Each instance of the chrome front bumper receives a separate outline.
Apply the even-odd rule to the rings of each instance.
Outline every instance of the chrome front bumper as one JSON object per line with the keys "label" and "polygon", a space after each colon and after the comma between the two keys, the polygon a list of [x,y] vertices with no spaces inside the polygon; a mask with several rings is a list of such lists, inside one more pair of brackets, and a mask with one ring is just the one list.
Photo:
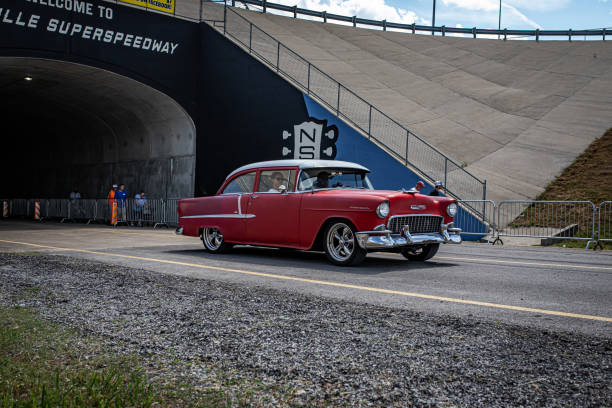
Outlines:
{"label": "chrome front bumper", "polygon": [[177,227],[175,230],[175,234],[178,235],[183,235],[183,227]]}
{"label": "chrome front bumper", "polygon": [[416,234],[410,234],[406,227],[401,234],[395,234],[391,231],[383,228],[370,231],[356,232],[357,242],[362,248],[371,250],[378,249],[388,249],[406,246],[431,244],[440,243],[447,243],[460,244],[462,241],[460,234],[462,229],[455,228],[453,223],[442,224],[440,233]]}

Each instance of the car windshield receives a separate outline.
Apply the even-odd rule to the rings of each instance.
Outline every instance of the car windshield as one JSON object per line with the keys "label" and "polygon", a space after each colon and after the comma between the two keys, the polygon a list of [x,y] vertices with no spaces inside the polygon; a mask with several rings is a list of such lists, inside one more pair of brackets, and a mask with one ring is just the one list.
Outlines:
{"label": "car windshield", "polygon": [[365,171],[361,170],[353,169],[325,168],[316,168],[314,169],[303,169],[300,175],[298,191],[324,189],[333,189],[337,188],[344,189],[373,189],[372,185],[369,180]]}

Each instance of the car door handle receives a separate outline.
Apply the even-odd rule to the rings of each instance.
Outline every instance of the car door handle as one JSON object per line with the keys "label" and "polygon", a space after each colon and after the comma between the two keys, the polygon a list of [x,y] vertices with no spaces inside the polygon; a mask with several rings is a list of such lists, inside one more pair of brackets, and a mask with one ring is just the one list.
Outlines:
{"label": "car door handle", "polygon": [[255,199],[259,197],[258,195],[253,195],[251,196],[253,200],[254,199]]}

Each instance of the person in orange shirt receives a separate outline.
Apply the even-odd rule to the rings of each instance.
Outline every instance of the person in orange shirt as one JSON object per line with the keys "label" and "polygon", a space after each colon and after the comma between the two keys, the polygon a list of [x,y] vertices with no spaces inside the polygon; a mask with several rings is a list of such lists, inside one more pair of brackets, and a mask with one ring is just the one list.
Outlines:
{"label": "person in orange shirt", "polygon": [[117,188],[117,184],[113,184],[112,187],[107,196],[107,201],[109,208],[108,217],[107,219],[110,223],[110,221],[112,217],[112,211],[113,205],[115,202],[115,192]]}

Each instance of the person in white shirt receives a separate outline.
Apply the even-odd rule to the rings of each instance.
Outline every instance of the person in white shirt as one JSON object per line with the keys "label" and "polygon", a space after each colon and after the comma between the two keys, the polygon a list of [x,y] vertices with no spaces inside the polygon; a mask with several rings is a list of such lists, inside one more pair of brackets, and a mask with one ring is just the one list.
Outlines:
{"label": "person in white shirt", "polygon": [[[271,183],[272,181],[272,187],[267,191],[269,192],[273,192],[278,193],[282,192],[281,186],[283,186],[286,181],[283,177],[282,173],[278,172],[274,172],[270,177]],[[286,190],[286,186],[285,184],[285,188]]]}

